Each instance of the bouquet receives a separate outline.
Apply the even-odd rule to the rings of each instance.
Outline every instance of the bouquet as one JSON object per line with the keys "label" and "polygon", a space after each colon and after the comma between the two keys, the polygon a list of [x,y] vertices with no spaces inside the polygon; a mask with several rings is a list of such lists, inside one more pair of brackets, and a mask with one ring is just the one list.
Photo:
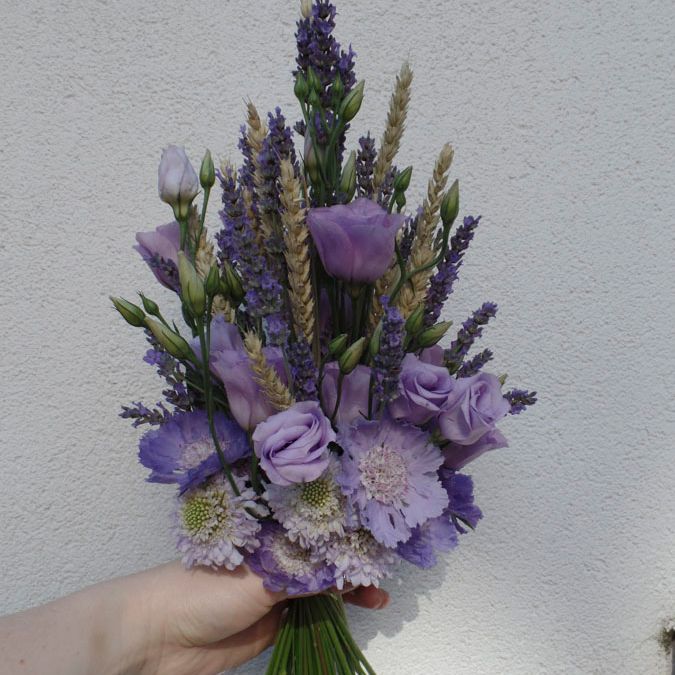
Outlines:
{"label": "bouquet", "polygon": [[[291,129],[278,107],[264,121],[250,101],[239,141],[241,166],[224,163],[217,171],[207,150],[197,174],[181,147],[168,146],[159,165],[159,197],[173,208],[173,221],[137,235],[137,249],[159,283],[177,294],[182,308],[182,325],[164,315],[153,299],[141,293],[139,304],[112,297],[113,304],[130,325],[143,329],[149,346],[144,358],[166,382],[163,401],[149,407],[138,401],[123,407],[122,417],[151,428],[140,438],[139,461],[151,471],[147,480],[177,486],[173,526],[184,565],[232,569],[244,564],[261,576],[266,588],[293,596],[267,670],[268,674],[374,673],[349,632],[339,590],[378,583],[405,562],[427,569],[483,516],[474,502],[472,479],[459,471],[484,452],[508,445],[497,424],[506,414],[517,414],[536,401],[534,392],[503,389],[505,378],[484,371],[493,354],[487,349],[468,355],[498,307],[487,301],[466,320],[451,341],[441,346],[452,325],[439,319],[481,217],[465,216],[459,223],[459,182],[448,185],[453,149],[442,147],[419,209],[405,210],[412,169],[395,164],[406,120],[413,73],[405,62],[396,80],[385,128],[378,147],[368,133],[350,152],[346,135],[363,102],[364,82],[356,79],[353,50],[343,51],[333,35],[336,8],[326,0],[303,2],[296,35],[298,48],[294,90],[302,117]],[[223,203],[213,240],[206,230],[207,204],[217,181]]]}

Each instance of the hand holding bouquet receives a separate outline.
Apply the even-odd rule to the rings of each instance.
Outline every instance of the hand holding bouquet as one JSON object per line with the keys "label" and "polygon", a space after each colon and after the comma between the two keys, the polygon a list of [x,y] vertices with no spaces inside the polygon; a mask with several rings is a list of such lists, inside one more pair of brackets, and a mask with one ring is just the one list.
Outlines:
{"label": "hand holding bouquet", "polygon": [[[222,165],[217,172],[208,151],[197,174],[182,148],[168,147],[159,166],[159,196],[173,209],[174,221],[137,236],[137,249],[160,283],[180,296],[184,327],[163,315],[157,304],[143,294],[139,305],[114,297],[115,307],[131,325],[144,329],[150,347],[144,357],[165,380],[164,401],[151,408],[134,402],[121,415],[152,427],[140,440],[140,462],[150,470],[149,481],[177,485],[174,527],[184,565],[234,569],[245,563],[262,578],[267,589],[304,597],[292,601],[267,673],[373,673],[347,629],[342,602],[333,589],[378,584],[404,561],[427,569],[481,518],[470,477],[458,471],[484,452],[507,445],[496,423],[534,403],[534,394],[523,390],[501,391],[505,380],[482,370],[493,356],[488,349],[469,357],[468,352],[498,307],[487,302],[471,315],[445,350],[439,344],[452,326],[439,318],[481,217],[466,216],[458,226],[459,183],[448,184],[453,152],[449,145],[442,147],[419,210],[405,211],[412,169],[394,165],[406,121],[413,72],[406,63],[399,71],[379,149],[369,135],[358,140],[358,149],[348,153],[347,132],[363,101],[364,83],[355,79],[353,50],[342,50],[333,35],[335,8],[328,1],[304,2],[296,33],[298,49],[295,89],[302,117],[291,130],[278,107],[264,122],[251,102],[240,140],[242,166]],[[205,223],[208,202],[217,180],[222,194],[221,225],[212,242]],[[293,141],[300,136],[301,159]]]}

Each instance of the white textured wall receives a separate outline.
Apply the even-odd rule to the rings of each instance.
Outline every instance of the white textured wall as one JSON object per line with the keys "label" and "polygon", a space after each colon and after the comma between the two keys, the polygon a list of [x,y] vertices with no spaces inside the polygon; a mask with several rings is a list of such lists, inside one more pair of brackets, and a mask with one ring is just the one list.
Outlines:
{"label": "white textured wall", "polygon": [[[370,127],[379,138],[393,78],[402,58],[410,56],[417,71],[410,120],[399,163],[415,165],[414,187],[420,193],[441,142],[451,140],[457,149],[453,174],[462,178],[463,211],[485,215],[446,315],[459,322],[486,298],[500,302],[501,312],[484,341],[498,353],[495,368],[515,383],[540,390],[540,402],[533,410],[502,425],[512,445],[471,465],[485,519],[442,569],[405,572],[400,584],[390,583],[393,605],[379,615],[353,612],[353,625],[378,673],[527,674],[665,674],[669,668],[656,640],[663,620],[675,616],[674,303],[675,8],[664,0],[426,2],[419,0],[342,1],[337,36],[353,42],[368,97],[355,131]],[[112,313],[107,294],[131,295],[139,287],[166,301],[131,248],[134,233],[170,219],[155,195],[156,164],[163,144],[184,143],[197,163],[206,145],[219,156],[234,156],[245,96],[265,111],[278,103],[295,118],[291,84],[295,3],[255,0],[134,2],[2,0],[0,7],[0,292],[2,399],[0,425],[0,613],[44,601],[94,581],[171,559],[173,544],[167,531],[170,490],[145,484],[134,454],[138,433],[117,417],[119,403],[135,398],[153,401],[160,389],[151,368],[142,363],[143,340]],[[260,673],[260,663],[240,673]]]}

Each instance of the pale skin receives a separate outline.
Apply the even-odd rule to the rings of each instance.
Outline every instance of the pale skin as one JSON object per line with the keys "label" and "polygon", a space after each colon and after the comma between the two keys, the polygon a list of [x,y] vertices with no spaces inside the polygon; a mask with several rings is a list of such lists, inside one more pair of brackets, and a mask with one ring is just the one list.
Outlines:
{"label": "pale skin", "polygon": [[[176,561],[133,575],[101,583],[37,608],[0,618],[0,663],[10,674],[44,675],[214,675],[251,659],[273,643],[287,598],[284,594],[266,591],[259,577],[243,566],[233,572],[214,572],[203,568],[187,571]],[[388,605],[389,597],[385,591],[370,586],[352,590],[343,595],[345,601],[370,609],[379,609]]]}

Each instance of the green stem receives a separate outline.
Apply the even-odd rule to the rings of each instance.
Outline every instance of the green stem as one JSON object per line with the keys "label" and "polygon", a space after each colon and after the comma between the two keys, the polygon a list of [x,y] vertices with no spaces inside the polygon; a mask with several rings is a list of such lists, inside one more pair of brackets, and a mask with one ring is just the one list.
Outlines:
{"label": "green stem", "polygon": [[197,239],[195,245],[195,251],[198,247],[202,236],[205,220],[207,207],[209,199],[211,188],[210,186],[204,186],[204,194],[200,219],[200,223],[199,228]]}
{"label": "green stem", "polygon": [[334,424],[341,400],[343,385],[344,375],[341,371],[338,376],[336,399],[335,405],[332,414],[330,418],[331,424]]}

